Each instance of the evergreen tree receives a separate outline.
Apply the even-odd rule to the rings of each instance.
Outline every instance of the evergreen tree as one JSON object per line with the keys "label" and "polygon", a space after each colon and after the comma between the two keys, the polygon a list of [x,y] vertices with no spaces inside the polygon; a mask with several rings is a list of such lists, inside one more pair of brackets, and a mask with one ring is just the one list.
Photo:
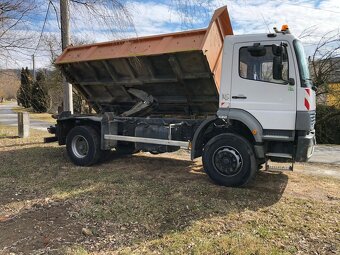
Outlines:
{"label": "evergreen tree", "polygon": [[24,69],[22,68],[20,75],[21,73],[21,83],[19,88],[17,92],[17,97],[16,95],[18,105],[21,106],[23,105],[23,101],[22,90],[22,79],[23,71]]}
{"label": "evergreen tree", "polygon": [[19,89],[17,93],[17,96],[18,104],[26,108],[29,108],[31,105],[31,92],[32,82],[32,78],[29,71],[27,67],[25,68],[26,69],[22,68],[21,73],[21,84]]}
{"label": "evergreen tree", "polygon": [[33,84],[32,89],[32,96],[31,105],[34,111],[37,112],[41,113],[42,112],[46,112],[48,109],[49,103],[49,99],[46,82],[47,83],[46,75],[44,71],[41,70],[37,72],[36,80]]}

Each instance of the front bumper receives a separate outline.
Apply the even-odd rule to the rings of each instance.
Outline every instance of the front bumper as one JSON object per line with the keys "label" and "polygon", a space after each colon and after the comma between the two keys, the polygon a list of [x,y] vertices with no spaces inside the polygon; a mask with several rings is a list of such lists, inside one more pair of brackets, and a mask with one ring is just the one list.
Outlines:
{"label": "front bumper", "polygon": [[57,142],[58,140],[58,138],[56,134],[57,132],[57,125],[53,126],[49,126],[51,127],[47,128],[47,130],[50,134],[54,134],[56,136],[50,137],[45,137],[44,139],[44,143],[48,143]]}
{"label": "front bumper", "polygon": [[313,131],[308,134],[309,135],[303,136],[299,136],[298,139],[296,151],[295,160],[297,162],[307,162],[313,154],[314,150],[314,146],[316,145],[315,131]]}

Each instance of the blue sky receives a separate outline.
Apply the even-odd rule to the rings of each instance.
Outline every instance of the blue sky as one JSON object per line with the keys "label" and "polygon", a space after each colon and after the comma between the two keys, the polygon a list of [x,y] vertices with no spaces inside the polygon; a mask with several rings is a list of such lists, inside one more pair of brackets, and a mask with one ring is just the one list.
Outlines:
{"label": "blue sky", "polygon": [[[125,25],[116,30],[116,18],[106,23],[94,16],[89,17],[82,8],[71,8],[71,28],[72,38],[93,42],[112,40],[132,36],[139,36],[171,32],[206,27],[214,9],[227,4],[235,34],[256,33],[268,32],[275,26],[279,27],[283,24],[288,23],[293,33],[298,36],[306,29],[310,29],[312,35],[303,39],[308,53],[312,52],[321,36],[330,31],[340,29],[340,0],[317,0],[313,1],[307,0],[275,0],[271,1],[265,0],[195,0],[183,1],[191,3],[189,16],[186,12],[187,8],[176,5],[176,0],[167,1],[163,0],[132,0],[126,1],[126,6],[135,28],[134,32]],[[33,36],[32,49],[37,46],[48,6],[48,0],[36,0],[38,3],[37,7],[21,29]],[[43,35],[53,35],[58,39],[60,32],[54,9],[50,6]],[[44,44],[40,43],[36,52],[37,67],[45,67],[50,64],[48,52]],[[17,53],[16,63],[6,63],[9,67],[31,66],[31,61],[28,56],[33,52],[26,52],[24,56]],[[115,16],[103,8],[108,16]],[[58,10],[59,1],[55,0],[55,4]]]}

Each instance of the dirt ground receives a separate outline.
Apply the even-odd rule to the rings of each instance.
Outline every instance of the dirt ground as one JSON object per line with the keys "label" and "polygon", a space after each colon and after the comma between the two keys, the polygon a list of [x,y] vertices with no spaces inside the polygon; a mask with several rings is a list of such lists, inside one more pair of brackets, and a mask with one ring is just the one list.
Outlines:
{"label": "dirt ground", "polygon": [[340,166],[323,164],[311,164],[297,165],[295,172],[281,172],[260,171],[256,179],[248,188],[229,188],[218,186],[211,182],[204,172],[200,160],[190,161],[187,152],[158,155],[143,153],[131,156],[119,157],[113,153],[111,159],[95,166],[86,168],[74,166],[68,161],[64,147],[59,147],[55,144],[42,144],[42,138],[48,134],[32,130],[32,137],[27,139],[17,139],[14,128],[0,127],[0,254],[339,254],[340,244],[340,179],[315,175],[311,169],[317,168],[320,172],[323,168],[340,172]]}

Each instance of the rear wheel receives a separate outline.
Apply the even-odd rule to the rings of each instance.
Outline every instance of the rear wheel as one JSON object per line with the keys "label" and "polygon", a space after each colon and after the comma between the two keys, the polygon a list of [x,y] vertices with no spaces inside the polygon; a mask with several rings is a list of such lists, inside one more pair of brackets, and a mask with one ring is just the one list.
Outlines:
{"label": "rear wheel", "polygon": [[205,145],[202,158],[204,169],[211,179],[217,183],[224,186],[239,186],[246,185],[254,176],[257,170],[257,165],[253,149],[250,143],[244,138],[236,134],[222,134],[213,138]]}
{"label": "rear wheel", "polygon": [[66,147],[69,157],[74,164],[81,166],[89,166],[94,164],[98,162],[103,152],[100,149],[100,137],[94,128],[87,126],[75,126],[68,134],[66,140]]}

